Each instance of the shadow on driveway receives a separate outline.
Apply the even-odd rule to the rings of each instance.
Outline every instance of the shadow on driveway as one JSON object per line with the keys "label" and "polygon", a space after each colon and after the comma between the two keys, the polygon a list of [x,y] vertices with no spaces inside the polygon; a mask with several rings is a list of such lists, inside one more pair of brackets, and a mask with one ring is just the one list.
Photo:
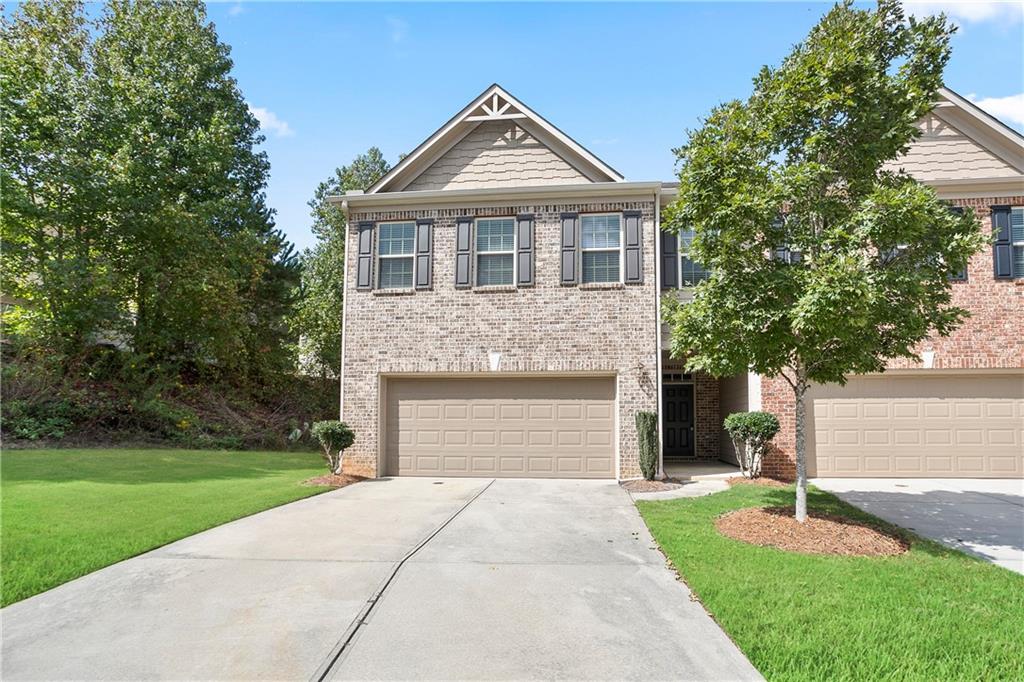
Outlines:
{"label": "shadow on driveway", "polygon": [[813,485],[835,494],[843,500],[886,521],[913,531],[918,534],[1017,572],[1024,574],[1024,480],[936,479],[854,479],[823,478],[812,480]]}

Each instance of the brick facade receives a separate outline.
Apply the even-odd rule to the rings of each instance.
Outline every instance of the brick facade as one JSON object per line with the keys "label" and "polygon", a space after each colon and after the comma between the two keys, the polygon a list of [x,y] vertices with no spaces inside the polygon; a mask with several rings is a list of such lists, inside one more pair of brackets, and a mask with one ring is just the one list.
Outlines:
{"label": "brick facade", "polygon": [[[918,352],[933,352],[932,369],[1019,369],[1024,367],[1024,279],[994,279],[992,248],[985,248],[969,262],[967,281],[952,282],[952,303],[970,311],[971,315],[951,336],[930,338],[918,346]],[[766,475],[782,478],[795,478],[795,403],[790,385],[780,378],[772,379],[762,378],[762,410],[774,413],[779,418],[781,430],[774,440],[773,451],[764,459],[764,470]],[[958,199],[950,203],[974,210],[984,230],[991,231],[991,205],[1024,206],[1023,196]],[[921,363],[901,358],[889,363],[888,369],[918,369],[926,371]]]}
{"label": "brick facade", "polygon": [[[657,410],[657,335],[655,275],[655,206],[652,200],[578,204],[497,206],[482,208],[448,207],[417,211],[350,212],[347,246],[346,327],[344,339],[343,416],[357,434],[357,441],[346,453],[346,471],[371,476],[382,475],[380,394],[382,379],[392,374],[461,375],[492,374],[487,354],[492,351],[503,354],[498,373],[523,374],[607,373],[618,378],[618,423],[619,477],[631,478],[640,476],[634,417],[638,410]],[[641,210],[643,227],[643,284],[567,286],[560,285],[560,212],[596,213]],[[535,285],[531,287],[455,289],[455,219],[460,216],[505,217],[524,213],[535,214]],[[428,290],[393,292],[386,290],[356,291],[354,255],[357,251],[357,224],[362,221],[410,220],[418,218],[433,218],[433,287]]]}

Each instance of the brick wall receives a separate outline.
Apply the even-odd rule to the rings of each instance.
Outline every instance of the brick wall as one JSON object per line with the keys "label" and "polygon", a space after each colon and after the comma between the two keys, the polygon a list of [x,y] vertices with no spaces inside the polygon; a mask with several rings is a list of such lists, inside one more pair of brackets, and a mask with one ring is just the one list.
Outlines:
{"label": "brick wall", "polygon": [[[657,410],[654,205],[651,200],[592,204],[511,205],[482,208],[448,208],[419,211],[352,212],[349,218],[346,317],[343,390],[344,418],[358,434],[356,443],[346,454],[348,471],[372,476],[380,474],[380,376],[397,373],[453,374],[490,373],[488,351],[502,353],[499,373],[546,373],[607,372],[618,376],[620,478],[639,477],[634,414],[640,410]],[[632,209],[642,210],[644,281],[641,285],[560,286],[560,212],[616,212]],[[535,286],[527,288],[458,290],[454,289],[455,219],[460,216],[512,216],[522,213],[535,214]],[[358,221],[408,220],[423,217],[434,218],[433,289],[398,294],[355,290],[356,228]]]}
{"label": "brick wall", "polygon": [[[1024,280],[998,280],[993,277],[992,248],[986,247],[972,258],[968,267],[968,279],[962,282],[952,282],[952,303],[970,311],[971,315],[951,336],[930,338],[919,345],[917,351],[933,351],[933,369],[1007,369],[1024,367]],[[780,421],[781,429],[774,442],[775,446],[764,462],[765,474],[789,479],[795,476],[795,410],[791,387],[781,378],[772,379],[764,378],[762,382],[762,409],[776,414]],[[994,205],[1024,205],[1024,196],[959,199],[950,202],[973,210],[988,233],[992,229],[990,207]],[[889,369],[923,369],[923,364],[905,359],[898,359],[888,364]]]}

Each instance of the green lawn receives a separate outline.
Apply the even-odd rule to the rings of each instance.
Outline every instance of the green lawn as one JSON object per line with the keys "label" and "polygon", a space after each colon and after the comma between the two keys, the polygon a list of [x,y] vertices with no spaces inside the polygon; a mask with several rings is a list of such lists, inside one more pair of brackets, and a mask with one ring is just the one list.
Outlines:
{"label": "green lawn", "polygon": [[300,485],[303,480],[327,471],[316,453],[195,451],[150,449],[10,450],[0,455],[0,537],[2,541],[0,583],[3,605],[10,604],[115,562],[243,516],[322,492],[326,489]]}
{"label": "green lawn", "polygon": [[[768,680],[973,679],[1024,680],[1024,577],[911,535],[912,551],[898,557],[864,558],[807,555],[754,546],[721,536],[713,527],[714,518],[736,508],[793,504],[793,490],[740,486],[703,498],[641,502],[637,504],[655,538],[703,604]],[[811,509],[824,510],[885,524],[823,492],[811,490]]]}

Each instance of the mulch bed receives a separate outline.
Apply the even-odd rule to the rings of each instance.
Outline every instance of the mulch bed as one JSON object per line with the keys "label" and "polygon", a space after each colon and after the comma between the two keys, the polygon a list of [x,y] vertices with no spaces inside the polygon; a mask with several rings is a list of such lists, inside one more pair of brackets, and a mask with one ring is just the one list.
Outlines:
{"label": "mulch bed", "polygon": [[365,477],[345,474],[330,474],[311,478],[303,482],[303,485],[339,488],[365,480]]}
{"label": "mulch bed", "polygon": [[881,530],[841,516],[810,511],[807,520],[803,525],[795,520],[793,507],[765,507],[741,509],[721,516],[715,522],[716,529],[721,533],[734,539],[761,546],[770,546],[789,551],[814,554],[853,556],[887,556],[898,555],[908,551],[909,545],[906,541]]}
{"label": "mulch bed", "polygon": [[643,479],[626,481],[619,484],[626,490],[633,493],[639,493],[658,492],[674,490],[682,487],[682,483],[673,479],[669,479],[648,481]]}
{"label": "mulch bed", "polygon": [[734,476],[725,480],[730,486],[742,484],[776,488],[788,487],[789,483],[776,479],[764,477],[760,477],[755,479],[750,479],[743,476]]}

